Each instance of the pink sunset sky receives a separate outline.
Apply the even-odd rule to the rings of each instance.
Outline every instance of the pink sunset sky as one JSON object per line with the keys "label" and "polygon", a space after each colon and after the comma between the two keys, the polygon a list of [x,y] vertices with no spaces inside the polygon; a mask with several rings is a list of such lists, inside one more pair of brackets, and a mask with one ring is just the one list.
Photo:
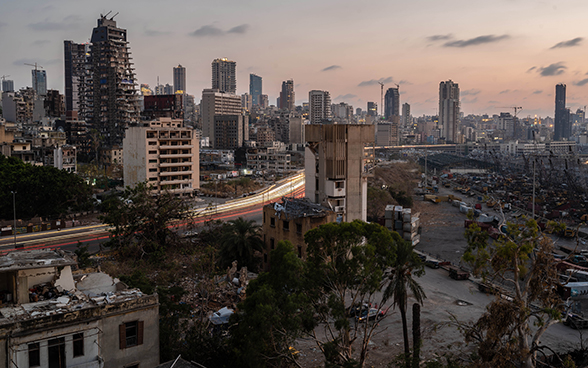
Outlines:
{"label": "pink sunset sky", "polygon": [[370,1],[328,0],[269,1],[261,0],[172,0],[166,1],[136,0],[91,2],[74,0],[36,1],[0,0],[0,74],[14,80],[16,89],[31,84],[30,67],[22,64],[37,62],[47,70],[49,88],[64,91],[63,72],[63,41],[86,42],[99,16],[112,10],[119,27],[127,30],[137,74],[137,82],[155,86],[158,75],[161,83],[172,83],[172,68],[180,63],[187,68],[187,91],[199,101],[202,89],[211,87],[211,60],[226,57],[237,62],[237,92],[241,94],[249,91],[249,72],[263,77],[263,91],[274,105],[283,80],[293,79],[295,83],[296,104],[306,103],[310,89],[329,90],[334,102],[346,102],[366,110],[367,101],[380,102],[379,80],[388,88],[400,84],[401,103],[409,102],[413,116],[436,114],[439,82],[450,79],[460,84],[462,111],[466,114],[497,113],[508,110],[507,106],[523,106],[519,116],[553,116],[555,84],[567,83],[567,105],[574,110],[588,104],[588,41],[585,34],[588,2],[577,0],[544,1],[522,0],[481,1],[477,0],[378,0]]}

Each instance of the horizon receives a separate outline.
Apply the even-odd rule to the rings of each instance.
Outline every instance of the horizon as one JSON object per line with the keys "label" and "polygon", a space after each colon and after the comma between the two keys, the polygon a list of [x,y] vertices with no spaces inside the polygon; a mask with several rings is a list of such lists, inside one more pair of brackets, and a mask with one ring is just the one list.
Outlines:
{"label": "horizon", "polygon": [[39,63],[47,73],[48,88],[64,92],[63,41],[87,42],[99,16],[111,10],[118,27],[126,29],[135,68],[137,85],[148,84],[153,90],[158,76],[161,84],[172,83],[172,68],[180,64],[186,68],[188,93],[200,102],[202,90],[211,86],[211,60],[225,57],[237,63],[237,94],[249,93],[249,73],[263,77],[263,93],[268,95],[270,105],[275,105],[283,80],[294,79],[297,106],[308,100],[308,91],[314,89],[330,91],[332,103],[346,102],[365,111],[368,100],[376,102],[381,110],[379,81],[388,89],[400,85],[400,103],[410,103],[413,116],[435,115],[438,108],[438,91],[440,81],[452,80],[459,84],[461,108],[464,115],[496,114],[513,111],[510,106],[523,106],[518,116],[554,116],[555,84],[567,84],[567,106],[573,111],[584,108],[588,99],[588,68],[583,65],[583,51],[587,42],[583,36],[583,10],[588,10],[588,3],[572,0],[566,2],[523,0],[504,0],[488,4],[477,4],[464,0],[453,0],[449,4],[426,0],[410,2],[376,0],[361,4],[347,0],[301,1],[285,4],[256,0],[246,3],[230,0],[213,4],[177,0],[163,8],[160,4],[131,1],[123,3],[108,1],[95,4],[62,0],[47,5],[43,1],[16,2],[1,0],[3,11],[0,17],[0,41],[4,51],[0,56],[0,75],[10,75],[16,90],[31,85],[31,68],[23,63]]}

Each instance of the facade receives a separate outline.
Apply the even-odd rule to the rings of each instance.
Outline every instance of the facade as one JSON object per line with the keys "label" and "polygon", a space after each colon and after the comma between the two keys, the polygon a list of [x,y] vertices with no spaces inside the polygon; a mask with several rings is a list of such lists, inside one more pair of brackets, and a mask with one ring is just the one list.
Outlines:
{"label": "facade", "polygon": [[293,80],[282,81],[282,86],[280,94],[280,102],[278,107],[281,109],[286,109],[290,111],[294,111],[295,99],[294,84]]}
{"label": "facade", "polygon": [[2,92],[14,92],[14,81],[12,80],[3,79],[2,82]]}
{"label": "facade", "polygon": [[385,106],[384,111],[384,115],[387,120],[390,120],[394,116],[400,117],[400,101],[399,88],[390,88],[385,92],[384,102]]}
{"label": "facade", "polygon": [[62,251],[34,250],[12,252],[4,256],[0,268],[0,281],[4,289],[0,311],[3,317],[0,322],[0,367],[35,367],[46,368],[85,367],[90,368],[113,367],[156,367],[159,363],[158,295],[145,295],[138,289],[127,289],[124,284],[104,273],[72,274],[72,268],[76,263],[71,256]]}
{"label": "facade", "polygon": [[262,94],[259,98],[259,107],[263,109],[268,108],[269,106],[269,100],[268,95]]}
{"label": "facade", "polygon": [[393,122],[378,122],[376,125],[376,137],[375,142],[376,146],[395,146],[399,144],[398,140],[399,136],[398,131],[398,125]]}
{"label": "facade", "polygon": [[205,89],[202,94],[201,109],[201,124],[203,137],[209,137],[211,144],[214,144],[215,140],[214,134],[215,132],[215,115],[238,115],[242,114],[241,101],[241,97],[234,94],[224,93],[217,89]]}
{"label": "facade", "polygon": [[367,221],[367,181],[370,174],[366,169],[367,159],[364,147],[368,144],[374,143],[375,131],[375,125],[345,124],[311,124],[305,126],[305,134],[308,145],[305,150],[305,174],[306,178],[305,195],[312,202],[333,208],[335,212],[342,215],[342,220],[350,222],[356,219]]}
{"label": "facade", "polygon": [[115,20],[109,19],[102,15],[93,31],[91,39],[91,54],[92,92],[93,110],[91,124],[92,128],[96,129],[102,138],[101,147],[108,148],[122,144],[126,128],[139,122],[140,116],[138,98],[135,88],[135,76],[126,30],[117,27]]}
{"label": "facade", "polygon": [[194,129],[183,127],[183,120],[176,120],[168,118],[162,118],[139,126],[129,128],[125,137],[123,145],[123,157],[125,185],[132,187],[141,182],[147,181],[153,188],[155,192],[168,191],[177,195],[192,195],[194,191],[199,188],[199,142]]}
{"label": "facade", "polygon": [[375,102],[367,102],[367,116],[372,116],[374,117],[378,115],[378,110],[377,103]]}
{"label": "facade", "polygon": [[64,96],[60,94],[58,90],[48,90],[44,100],[45,117],[60,118],[65,115],[65,111]]}
{"label": "facade", "polygon": [[324,224],[330,223],[337,220],[337,214],[332,210],[327,207],[311,202],[306,199],[289,198],[283,197],[281,203],[271,203],[263,207],[263,224],[262,226],[265,249],[263,255],[263,266],[265,270],[269,270],[271,263],[270,255],[271,251],[277,247],[278,242],[286,240],[291,242],[297,252],[299,258],[306,259],[306,244],[304,241],[304,234],[308,231]]}
{"label": "facade", "polygon": [[244,121],[245,117],[241,114],[234,115],[214,115],[214,141],[213,145],[215,149],[228,150],[233,150],[242,146],[243,146],[244,136]]}
{"label": "facade", "polygon": [[453,142],[457,142],[458,121],[460,109],[460,96],[459,85],[450,80],[444,82],[440,82],[439,89],[439,124],[441,127],[441,135],[445,138],[448,143]]}
{"label": "facade", "polygon": [[250,74],[250,78],[249,93],[252,97],[252,102],[253,106],[259,106],[260,104],[260,97],[262,94],[262,77],[259,76],[255,74]]}
{"label": "facade", "polygon": [[83,119],[89,118],[88,111],[89,83],[91,83],[90,68],[90,45],[87,43],[77,44],[72,41],[66,40],[64,43],[64,64],[65,68],[64,72],[65,78],[65,107],[66,111],[77,111],[80,117]]}
{"label": "facade", "polygon": [[249,152],[246,153],[247,167],[255,171],[264,171],[266,170],[276,172],[287,172],[292,169],[291,162],[291,154],[279,147],[268,147],[264,148],[253,149]]}
{"label": "facade", "polygon": [[554,134],[554,141],[566,140],[570,138],[572,131],[571,126],[568,109],[567,111],[566,106],[566,84],[556,84],[555,105]]}
{"label": "facade", "polygon": [[213,60],[212,65],[212,89],[217,89],[225,93],[236,94],[236,62],[228,60],[227,58],[222,58]]}
{"label": "facade", "polygon": [[184,119],[184,100],[185,94],[179,94],[157,95],[144,96],[143,101],[144,107],[141,115],[148,120],[154,120],[158,118],[166,117],[174,119]]}
{"label": "facade", "polygon": [[36,93],[39,96],[43,96],[47,94],[47,79],[46,72],[47,71],[43,70],[34,69],[33,71],[32,69],[32,83],[33,89]]}
{"label": "facade", "polygon": [[252,95],[251,95],[247,93],[241,95],[241,105],[243,109],[247,111],[251,111],[253,104],[253,102]]}
{"label": "facade", "polygon": [[177,65],[179,66],[173,68],[173,93],[179,93],[181,94],[186,93],[186,68],[181,65]]}
{"label": "facade", "polygon": [[330,95],[328,91],[314,90],[309,91],[309,120],[311,124],[316,124],[331,118],[331,100]]}
{"label": "facade", "polygon": [[407,127],[411,125],[412,124],[412,120],[410,106],[408,103],[404,103],[402,106],[402,125],[405,127]]}

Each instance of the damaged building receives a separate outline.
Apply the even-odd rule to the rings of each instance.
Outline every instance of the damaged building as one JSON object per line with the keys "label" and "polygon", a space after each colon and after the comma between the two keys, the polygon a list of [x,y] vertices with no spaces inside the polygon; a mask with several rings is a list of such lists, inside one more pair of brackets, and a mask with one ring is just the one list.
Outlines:
{"label": "damaged building", "polygon": [[144,295],[139,289],[128,289],[125,284],[101,272],[74,275],[72,271],[76,264],[75,260],[64,251],[42,250],[34,250],[8,253],[0,258],[0,367],[20,368],[25,367],[97,367],[135,367],[139,368],[156,367],[159,363],[158,295]]}
{"label": "damaged building", "polygon": [[269,254],[277,246],[278,242],[285,240],[290,241],[296,250],[299,258],[306,259],[306,245],[304,241],[304,234],[308,231],[324,224],[337,221],[339,216],[332,210],[319,204],[313,203],[306,199],[289,198],[283,197],[281,203],[271,203],[263,207],[263,240],[265,245],[265,249],[263,255],[263,269],[268,270],[270,266]]}

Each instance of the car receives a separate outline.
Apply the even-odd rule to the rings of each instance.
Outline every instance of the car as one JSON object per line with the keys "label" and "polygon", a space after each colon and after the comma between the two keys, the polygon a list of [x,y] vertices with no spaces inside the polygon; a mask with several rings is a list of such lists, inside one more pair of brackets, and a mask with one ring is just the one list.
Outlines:
{"label": "car", "polygon": [[348,313],[349,317],[355,317],[359,316],[369,309],[369,308],[368,304],[364,303],[362,305],[360,309],[360,303],[355,303],[355,304],[350,307],[349,306]]}
{"label": "car", "polygon": [[360,322],[372,321],[378,319],[382,318],[385,316],[385,312],[383,310],[379,310],[375,308],[369,308],[369,310],[363,310],[362,314],[360,316],[356,316],[357,321]]}
{"label": "car", "polygon": [[436,269],[440,268],[440,266],[439,261],[434,260],[430,259],[429,259],[425,261],[425,265],[431,268]]}
{"label": "car", "polygon": [[187,238],[196,237],[198,234],[198,232],[194,230],[187,230],[189,231],[185,231],[182,235],[182,237]]}

